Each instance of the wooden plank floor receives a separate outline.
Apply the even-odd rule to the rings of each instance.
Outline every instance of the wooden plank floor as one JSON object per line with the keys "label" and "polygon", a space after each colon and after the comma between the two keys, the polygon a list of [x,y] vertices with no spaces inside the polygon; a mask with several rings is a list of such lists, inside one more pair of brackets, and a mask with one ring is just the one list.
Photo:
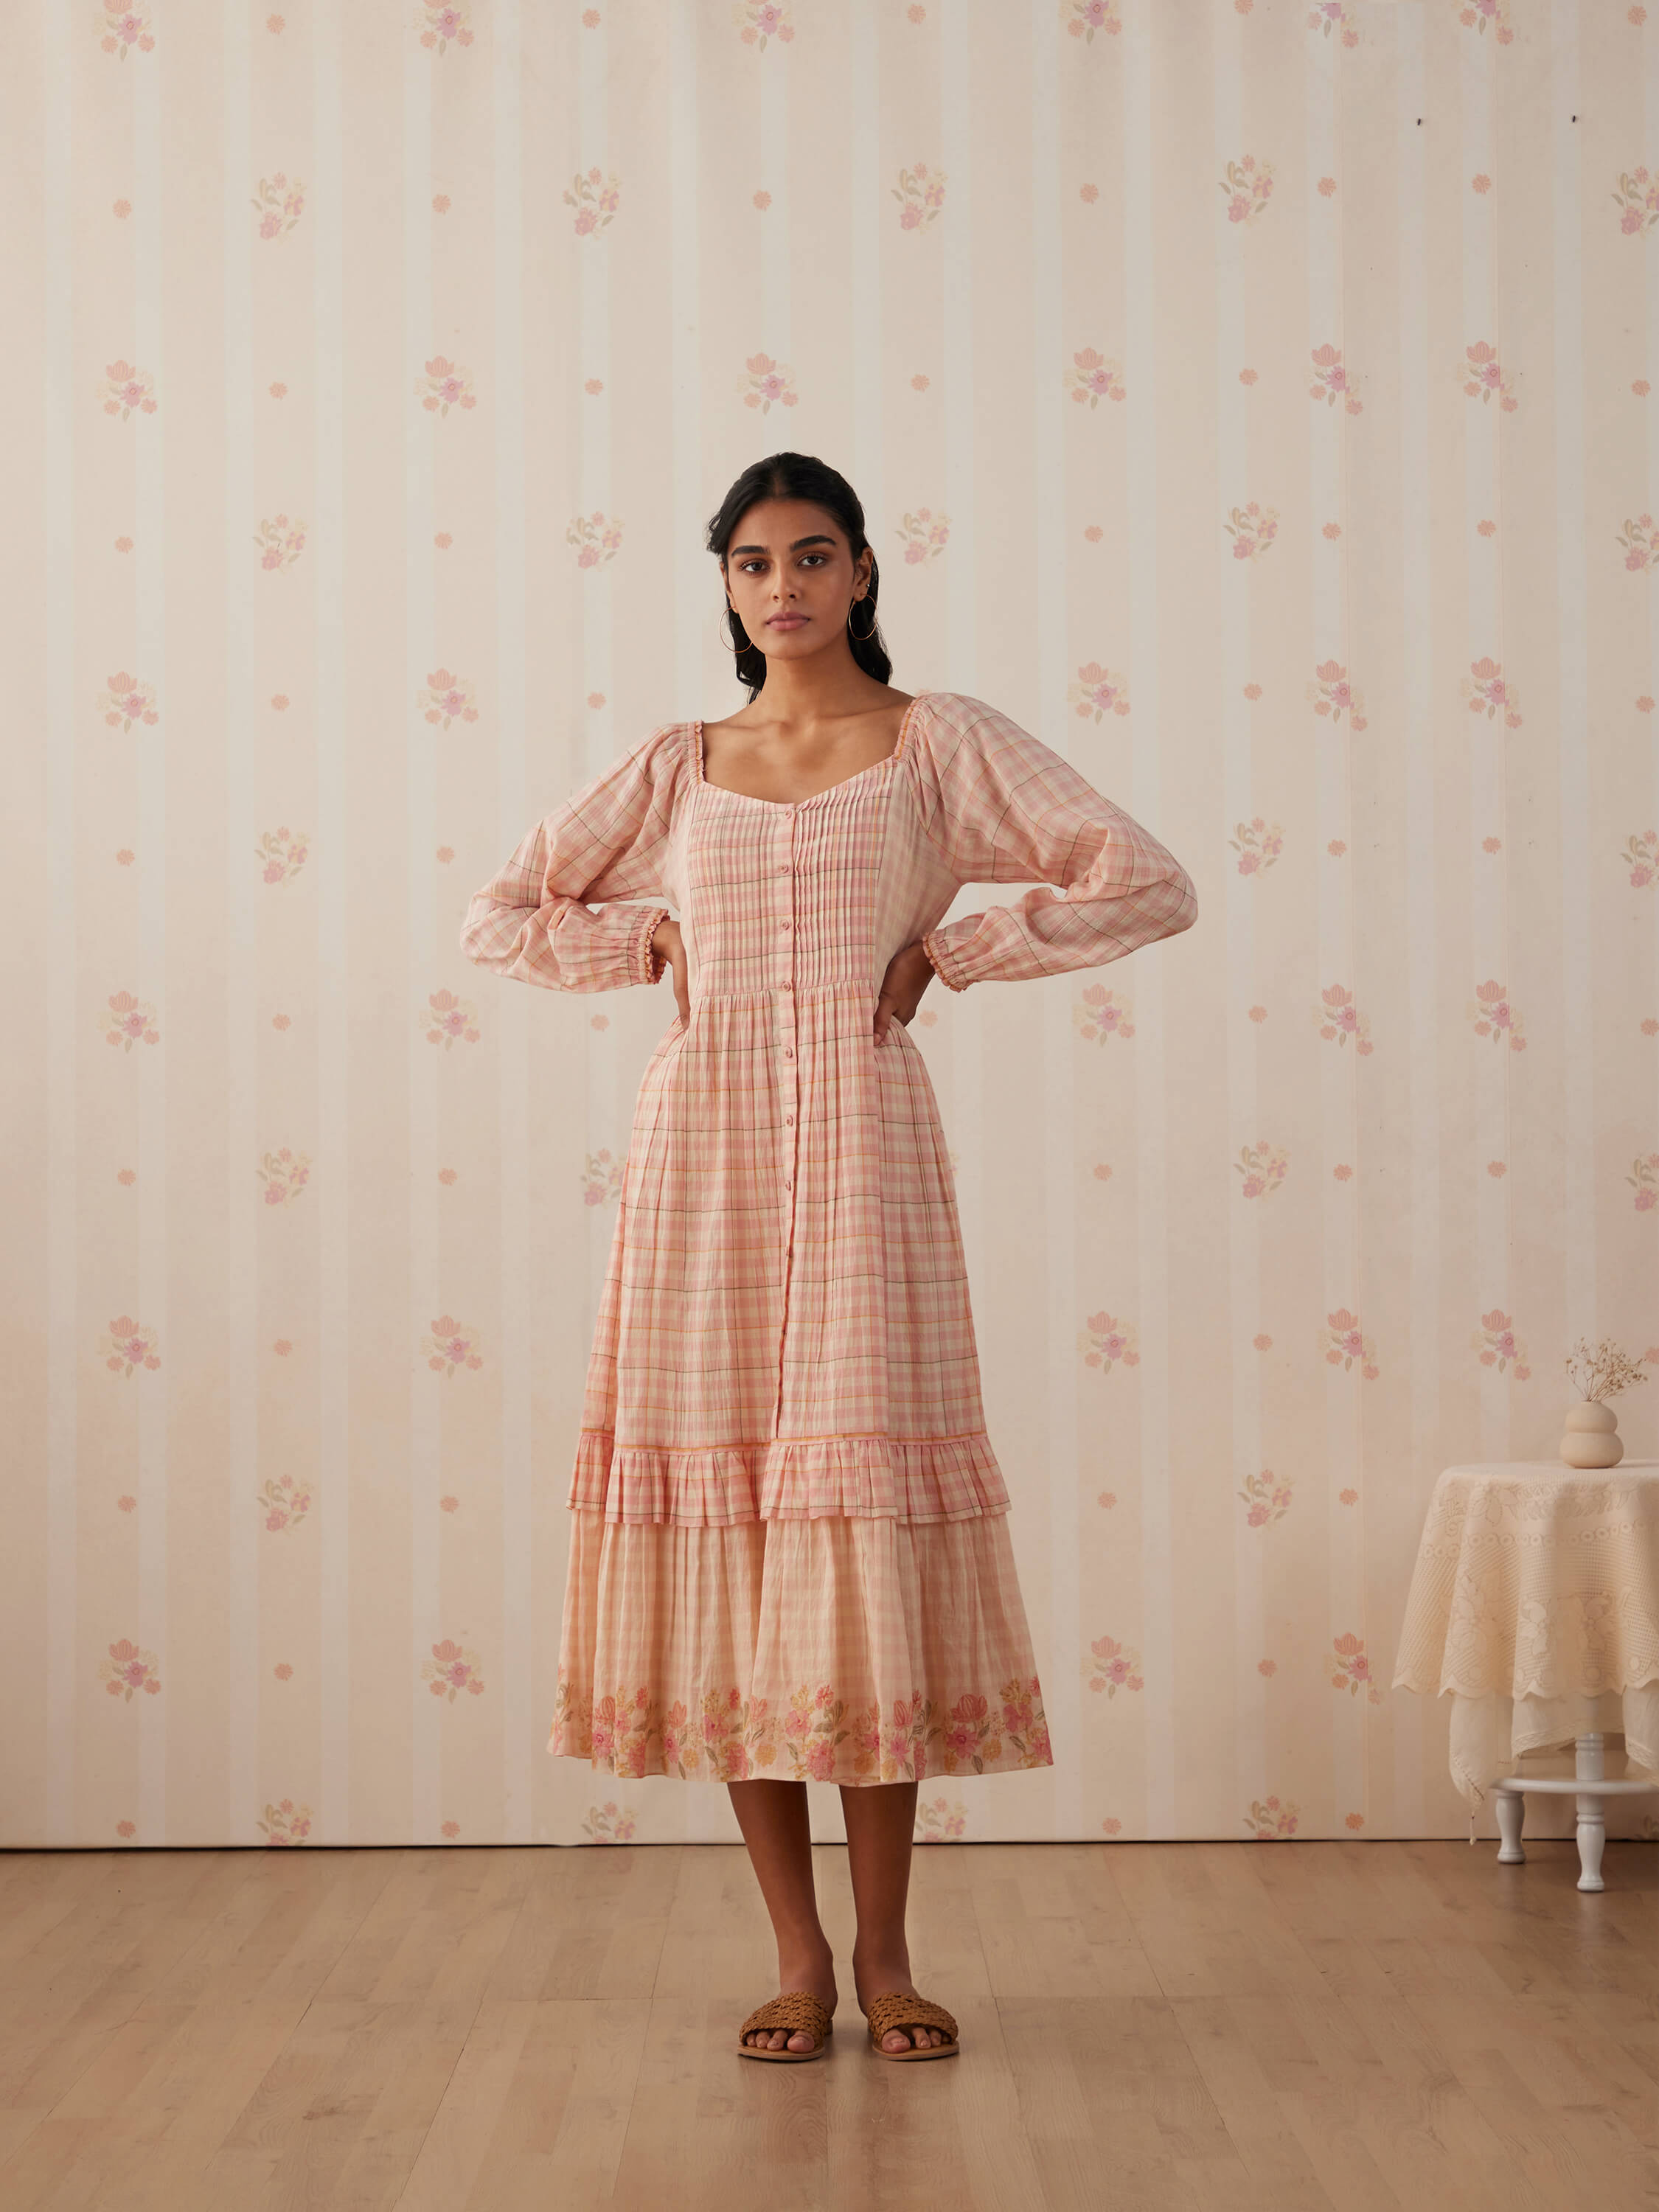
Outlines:
{"label": "wooden plank floor", "polygon": [[[915,1974],[960,2020],[963,2055],[931,2066],[889,2067],[868,2052],[846,1968],[831,2057],[805,2067],[757,2066],[731,2051],[740,2017],[773,1988],[770,1933],[741,1846],[16,1854],[0,1858],[0,2207],[160,2212],[577,2211],[591,2204],[677,2212],[1077,2212],[1096,2207],[1517,2212],[1517,2208],[1659,2208],[1659,1850],[1637,1842],[1608,1844],[1605,1894],[1580,1896],[1571,1843],[1530,1844],[1527,1867],[1499,1869],[1491,1844],[1308,1843],[920,1848],[911,1887]],[[826,1926],[846,1959],[853,1927],[844,1849],[816,1850]]]}

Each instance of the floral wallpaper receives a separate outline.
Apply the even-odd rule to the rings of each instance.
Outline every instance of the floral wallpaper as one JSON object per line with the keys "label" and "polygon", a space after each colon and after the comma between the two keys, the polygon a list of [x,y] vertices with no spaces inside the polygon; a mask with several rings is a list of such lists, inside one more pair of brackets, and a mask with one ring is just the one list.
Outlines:
{"label": "floral wallpaper", "polygon": [[[672,1007],[660,991],[593,1000],[493,985],[459,950],[465,902],[539,815],[660,723],[738,706],[703,526],[734,474],[781,446],[826,455],[864,499],[898,686],[983,696],[1061,751],[1173,848],[1199,884],[1200,927],[1112,970],[928,998],[916,1017],[955,1161],[986,1388],[1054,1742],[1053,1770],[982,1777],[948,1749],[917,1807],[923,1840],[1462,1834],[1442,1708],[1386,1688],[1425,1504],[1444,1465],[1553,1455],[1572,1340],[1602,1334],[1658,1364],[1659,1107],[1659,16],[1582,0],[378,0],[88,7],[51,0],[13,21],[0,102],[31,177],[11,206],[13,387],[29,412],[12,455],[9,1199],[4,1841],[21,1844],[734,1840],[723,1788],[599,1777],[547,1753],[582,1374],[642,1066]],[[1654,1454],[1656,1391],[1620,1401],[1628,1452]],[[841,1833],[834,1792],[814,1791],[815,1833]]]}

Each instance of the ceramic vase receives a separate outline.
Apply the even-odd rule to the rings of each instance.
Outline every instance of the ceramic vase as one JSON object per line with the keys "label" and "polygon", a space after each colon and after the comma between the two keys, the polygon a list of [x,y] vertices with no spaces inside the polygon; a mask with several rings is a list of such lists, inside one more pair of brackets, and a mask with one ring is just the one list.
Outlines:
{"label": "ceramic vase", "polygon": [[1570,1467],[1589,1469],[1612,1468],[1621,1461],[1625,1446],[1617,1433],[1616,1415],[1612,1407],[1601,1401],[1586,1400],[1573,1405],[1568,1411],[1559,1450],[1561,1460]]}

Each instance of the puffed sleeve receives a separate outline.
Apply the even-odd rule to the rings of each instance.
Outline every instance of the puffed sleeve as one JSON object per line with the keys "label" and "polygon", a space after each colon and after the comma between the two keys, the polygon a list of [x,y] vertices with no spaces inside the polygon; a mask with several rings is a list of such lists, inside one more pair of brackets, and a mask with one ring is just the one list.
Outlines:
{"label": "puffed sleeve", "polygon": [[995,709],[962,698],[956,704],[969,712],[934,717],[928,730],[933,837],[958,883],[1012,881],[1037,884],[1013,903],[955,919],[927,932],[921,942],[938,975],[954,991],[980,981],[1024,980],[1109,963],[1146,944],[1190,927],[1198,915],[1194,888],[1183,868],[1156,838],[1093,787],[1066,760]]}
{"label": "puffed sleeve", "polygon": [[659,981],[663,967],[649,946],[653,931],[672,909],[660,901],[660,878],[671,823],[677,759],[661,729],[636,750],[607,769],[532,828],[496,874],[472,896],[459,938],[469,959],[508,977],[555,989],[587,993]]}

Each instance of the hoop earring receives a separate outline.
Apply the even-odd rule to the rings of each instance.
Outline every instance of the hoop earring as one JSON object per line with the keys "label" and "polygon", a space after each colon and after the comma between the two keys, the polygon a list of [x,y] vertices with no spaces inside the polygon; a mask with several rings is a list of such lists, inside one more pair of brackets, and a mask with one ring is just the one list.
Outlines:
{"label": "hoop earring", "polygon": [[[860,635],[851,630],[852,606],[849,606],[847,627],[849,636],[858,642],[867,641],[873,635],[878,626],[878,619],[874,607],[871,608],[871,622],[866,632]],[[854,605],[860,602],[855,600],[851,604]]]}
{"label": "hoop earring", "polygon": [[[736,659],[740,659],[747,651],[757,649],[752,639],[741,645],[729,639],[722,641],[727,642]],[[726,612],[735,621],[739,618],[736,617],[735,610],[728,600]]]}

